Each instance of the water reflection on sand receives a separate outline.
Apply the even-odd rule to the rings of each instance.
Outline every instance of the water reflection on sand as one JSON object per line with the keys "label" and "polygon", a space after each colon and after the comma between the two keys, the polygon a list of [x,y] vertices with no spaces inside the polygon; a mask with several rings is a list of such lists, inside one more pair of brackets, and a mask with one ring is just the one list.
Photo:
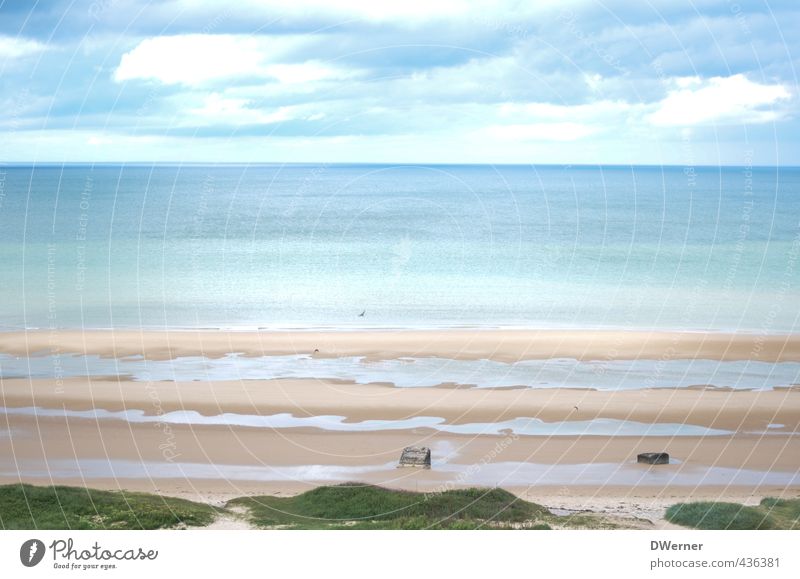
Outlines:
{"label": "water reflection on sand", "polygon": [[191,410],[175,411],[159,414],[147,414],[142,410],[109,411],[104,409],[78,410],[51,408],[26,407],[22,408],[0,408],[0,414],[30,416],[45,418],[54,417],[93,420],[119,420],[131,423],[156,423],[279,429],[302,428],[314,428],[331,431],[350,432],[371,432],[425,428],[453,434],[476,435],[504,435],[513,433],[522,436],[715,436],[732,435],[733,431],[709,428],[697,425],[674,423],[644,423],[633,421],[603,418],[570,421],[548,422],[536,418],[520,417],[509,420],[487,423],[448,424],[442,417],[421,416],[397,420],[370,420],[350,422],[344,416],[328,415],[297,417],[287,413],[268,415],[254,415],[229,413],[207,416]]}
{"label": "water reflection on sand", "polygon": [[458,360],[439,358],[402,358],[386,360],[370,360],[360,357],[317,357],[305,355],[250,357],[232,354],[220,358],[182,357],[166,360],[146,360],[139,357],[105,358],[94,355],[74,355],[18,357],[0,354],[0,376],[4,378],[53,378],[56,372],[62,378],[85,376],[124,376],[136,381],[210,381],[306,378],[349,381],[361,384],[388,383],[400,387],[432,387],[444,384],[468,385],[481,388],[514,387],[545,388],[591,388],[601,390],[621,390],[699,386],[759,390],[790,386],[800,382],[800,363],[791,362],[772,363],[748,360],[723,362],[711,360],[635,360],[581,361],[573,359],[530,360],[508,363],[486,360]]}
{"label": "water reflection on sand", "polygon": [[[765,471],[701,465],[676,464],[654,467],[633,463],[559,464],[546,464],[527,462],[504,462],[476,465],[449,462],[435,464],[433,470],[424,473],[430,483],[453,481],[461,485],[490,485],[513,486],[548,485],[686,486],[715,485],[746,486],[770,485],[783,486],[800,484],[800,472]],[[9,477],[67,479],[222,479],[232,481],[284,481],[329,482],[359,480],[390,482],[405,475],[406,469],[397,470],[395,462],[358,466],[320,465],[246,465],[143,461],[115,459],[54,459],[46,462],[27,459],[14,463],[0,463],[0,476]]]}

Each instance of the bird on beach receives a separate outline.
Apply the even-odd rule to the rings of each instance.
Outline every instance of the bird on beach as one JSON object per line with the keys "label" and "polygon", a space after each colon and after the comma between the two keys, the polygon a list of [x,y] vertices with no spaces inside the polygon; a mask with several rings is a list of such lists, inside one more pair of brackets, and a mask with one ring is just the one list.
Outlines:
{"label": "bird on beach", "polygon": [[366,310],[364,310],[357,316],[360,317],[364,317],[366,312]]}
{"label": "bird on beach", "polygon": [[576,411],[580,410],[579,409],[577,405],[576,405],[572,408]]}

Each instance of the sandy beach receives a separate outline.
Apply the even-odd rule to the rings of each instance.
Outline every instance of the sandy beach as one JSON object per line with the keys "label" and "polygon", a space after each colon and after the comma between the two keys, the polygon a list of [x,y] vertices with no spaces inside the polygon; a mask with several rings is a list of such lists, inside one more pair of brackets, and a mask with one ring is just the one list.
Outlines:
{"label": "sandy beach", "polygon": [[123,380],[72,378],[61,381],[16,379],[3,381],[2,401],[4,406],[19,407],[69,408],[75,410],[101,409],[115,411],[133,409],[155,414],[181,410],[193,410],[208,416],[226,413],[265,415],[287,413],[297,416],[343,415],[347,421],[382,420],[400,420],[418,416],[440,417],[453,424],[497,422],[521,417],[538,418],[547,422],[607,418],[645,423],[665,423],[688,424],[738,431],[762,431],[772,424],[782,424],[776,432],[796,432],[800,427],[800,389],[761,391],[721,391],[710,389],[661,389],[608,392],[572,389],[486,389],[445,387],[435,388],[398,388],[383,384],[352,384],[320,380],[259,380],[191,382],[135,382]]}
{"label": "sandy beach", "polygon": [[[246,494],[293,494],[321,484],[355,480],[414,490],[434,490],[449,486],[503,486],[524,497],[553,507],[655,517],[666,503],[698,496],[752,501],[763,495],[796,496],[800,491],[800,390],[794,387],[751,391],[709,387],[638,389],[615,391],[574,388],[473,388],[449,384],[420,388],[403,388],[383,383],[360,384],[311,377],[300,379],[186,381],[134,381],[120,376],[2,380],[2,407],[12,409],[36,408],[65,411],[139,411],[150,417],[187,410],[211,417],[229,413],[248,416],[343,417],[344,430],[334,431],[311,427],[271,428],[224,424],[181,424],[159,419],[146,423],[107,418],[0,413],[0,481],[137,489],[216,502]],[[14,356],[92,354],[108,357],[139,356],[161,360],[181,356],[220,357],[230,353],[254,356],[300,353],[323,357],[350,356],[385,359],[407,356],[514,361],[558,357],[597,360],[678,359],[793,361],[800,359],[800,336],[680,333],[454,330],[450,331],[254,332],[197,332],[67,331],[0,334],[0,352]],[[450,425],[490,424],[522,418],[558,423],[616,420],[646,425],[688,425],[724,431],[715,436],[519,435],[509,432],[459,434],[426,427],[348,431],[345,425],[372,421],[401,421],[418,417],[435,417]],[[414,444],[432,448],[434,465],[430,471],[394,468],[401,449]],[[637,452],[669,451],[673,464],[657,468],[635,464]]]}
{"label": "sandy beach", "polygon": [[[794,497],[800,494],[800,484],[776,484],[763,474],[756,474],[744,483],[681,479],[681,472],[745,469],[753,473],[796,472],[800,441],[797,436],[667,437],[521,437],[448,435],[424,429],[396,432],[360,433],[331,433],[312,429],[272,430],[250,428],[174,425],[164,428],[122,422],[56,418],[0,417],[0,429],[7,428],[15,433],[13,444],[0,446],[0,485],[21,482],[44,485],[55,484],[144,491],[220,505],[237,496],[264,495],[288,496],[300,493],[320,485],[355,480],[401,489],[431,492],[453,487],[494,486],[491,481],[528,500],[566,511],[587,511],[643,521],[643,528],[670,528],[662,519],[665,507],[685,500],[725,500],[754,504],[764,496]],[[637,476],[649,477],[651,467],[632,464],[636,453],[644,449],[668,449],[682,464],[663,467],[654,482],[614,484],[621,470],[636,471]],[[449,471],[393,468],[402,447],[411,444],[431,446],[435,459],[448,459]],[[187,465],[209,465],[202,475],[164,476],[153,470],[156,464],[175,464],[178,473]],[[578,469],[577,479],[556,484],[553,480],[559,468]],[[520,470],[523,463],[541,465],[533,478]],[[601,482],[589,475],[594,464],[610,482]],[[104,472],[104,465],[123,464],[113,477]],[[293,468],[299,465],[312,465],[302,478]],[[486,468],[484,461],[502,466],[501,470]],[[461,473],[474,473],[474,477],[461,479]],[[479,477],[484,468],[492,479]],[[74,468],[76,464],[84,464],[80,473]]]}
{"label": "sandy beach", "polygon": [[[412,469],[392,470],[402,448],[414,444],[433,447],[435,460],[468,465],[477,464],[488,457],[497,462],[528,462],[557,465],[576,464],[626,464],[635,460],[636,452],[643,449],[666,448],[684,464],[756,470],[796,471],[800,442],[799,437],[783,435],[770,436],[748,435],[701,437],[556,436],[552,437],[522,436],[513,439],[500,435],[457,435],[424,429],[370,432],[328,432],[315,429],[269,429],[223,426],[171,425],[167,429],[149,424],[137,424],[108,420],[21,417],[0,415],[0,426],[18,433],[13,445],[6,445],[1,458],[14,460],[39,459],[105,458],[235,465],[283,466],[302,465],[381,466],[392,463],[388,479],[401,479],[419,471]],[[435,468],[422,474],[434,481],[442,477]],[[498,444],[505,441],[503,448],[492,455]]]}
{"label": "sandy beach", "polygon": [[[499,534],[374,537],[377,530],[800,530],[800,143],[798,2],[646,2],[632,9],[624,2],[310,2],[156,2],[153,10],[129,1],[0,2],[0,56],[3,84],[0,151],[0,529],[37,532],[9,535],[8,569],[107,570],[155,576],[223,568],[230,572],[304,570],[356,579],[382,570],[485,578],[508,568],[580,576],[640,577],[647,570],[677,575],[685,568],[768,568],[778,576],[794,563],[792,540],[770,532],[722,539],[631,534],[538,533],[535,550]],[[144,540],[106,537],[104,531],[201,529],[278,530],[264,550],[252,536],[147,535]],[[283,530],[364,530],[351,545],[284,537]]]}
{"label": "sandy beach", "polygon": [[448,329],[444,330],[386,330],[253,332],[245,331],[136,331],[132,330],[94,331],[61,330],[0,333],[0,352],[16,355],[59,352],[117,357],[141,355],[153,360],[195,355],[219,357],[232,352],[255,356],[317,353],[319,357],[362,356],[372,359],[433,356],[454,359],[484,359],[508,362],[523,360],[555,358],[572,358],[582,360],[668,359],[757,360],[770,362],[800,361],[800,335],[788,334],[624,331]]}

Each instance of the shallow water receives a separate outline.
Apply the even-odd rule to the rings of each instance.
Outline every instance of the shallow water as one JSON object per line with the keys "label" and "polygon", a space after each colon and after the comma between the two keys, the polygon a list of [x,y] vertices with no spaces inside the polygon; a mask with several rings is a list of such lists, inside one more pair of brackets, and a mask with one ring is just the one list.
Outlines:
{"label": "shallow water", "polygon": [[316,428],[329,431],[366,432],[427,428],[446,433],[472,435],[504,435],[513,433],[522,436],[711,436],[731,435],[732,431],[708,428],[691,424],[661,423],[652,424],[603,418],[585,421],[545,422],[539,419],[522,417],[504,421],[489,423],[447,424],[443,418],[422,416],[399,420],[369,420],[357,422],[347,422],[344,416],[329,416],[295,417],[287,413],[264,416],[227,413],[211,416],[204,416],[195,411],[176,411],[146,416],[143,410],[110,411],[102,409],[79,411],[75,410],[27,407],[23,408],[0,408],[0,414],[45,417],[61,417],[98,420],[121,420],[132,423],[155,423],[252,427],[277,429],[298,428]]}
{"label": "shallow water", "polygon": [[[750,470],[711,466],[669,465],[653,467],[631,463],[562,464],[558,465],[520,462],[505,462],[480,465],[471,465],[449,462],[435,465],[431,473],[444,475],[445,480],[452,480],[461,485],[510,486],[549,485],[698,486],[710,485],[745,486],[767,485],[784,486],[800,484],[800,472]],[[56,459],[46,462],[31,460],[0,463],[0,476],[18,476],[30,478],[83,479],[115,478],[124,479],[223,479],[231,481],[275,481],[342,482],[384,473],[383,482],[402,478],[409,471],[396,469],[396,462],[362,466],[311,465],[288,466],[212,464],[196,463],[93,459]]]}
{"label": "shallow water", "polygon": [[683,167],[610,166],[206,165],[129,165],[5,166],[0,236],[0,320],[5,327],[145,327],[152,328],[240,326],[300,327],[509,325],[536,327],[797,331],[797,317],[774,314],[775,304],[800,302],[800,268],[791,267],[800,211],[800,170],[793,168],[694,167],[688,180]]}
{"label": "shallow water", "polygon": [[800,485],[800,469],[795,472],[750,470],[715,466],[677,465],[650,466],[634,464],[599,463],[593,464],[568,464],[556,465],[520,462],[503,462],[484,465],[476,469],[465,469],[463,465],[444,464],[438,470],[458,475],[464,484],[497,485],[589,485],[660,486],[745,485],[749,486],[762,485]]}
{"label": "shallow water", "polygon": [[[167,478],[190,479],[220,479],[246,481],[346,481],[363,474],[387,470],[396,466],[394,462],[380,465],[352,467],[329,465],[266,466],[144,461],[107,459],[55,459],[44,463],[40,461],[24,460],[19,461],[19,477],[51,477],[55,479],[80,477],[90,479],[94,478],[153,479]],[[1,467],[0,476],[11,476],[16,474],[12,464],[7,464]]]}
{"label": "shallow water", "polygon": [[532,388],[592,388],[602,390],[681,387],[707,385],[724,388],[761,390],[800,383],[800,362],[770,363],[757,361],[669,360],[638,360],[582,361],[571,359],[532,360],[510,363],[482,360],[455,360],[440,358],[406,358],[372,361],[359,357],[317,358],[306,355],[250,357],[232,354],[220,358],[182,357],[166,360],[146,360],[139,357],[117,358],[72,355],[19,357],[0,354],[0,378],[42,378],[121,375],[137,381],[211,381],[301,378],[330,379],[361,383],[390,383],[400,387],[429,387],[447,383],[476,386],[482,388],[524,386]]}

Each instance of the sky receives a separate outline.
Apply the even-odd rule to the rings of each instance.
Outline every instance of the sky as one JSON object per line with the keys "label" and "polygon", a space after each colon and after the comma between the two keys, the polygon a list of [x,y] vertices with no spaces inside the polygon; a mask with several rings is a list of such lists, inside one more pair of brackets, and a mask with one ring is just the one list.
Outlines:
{"label": "sky", "polygon": [[800,54],[800,4],[795,0],[758,1],[432,0],[240,0],[233,2],[202,0],[104,0],[0,1],[0,162],[290,162],[742,165],[800,165],[800,122],[798,118],[798,58]]}

